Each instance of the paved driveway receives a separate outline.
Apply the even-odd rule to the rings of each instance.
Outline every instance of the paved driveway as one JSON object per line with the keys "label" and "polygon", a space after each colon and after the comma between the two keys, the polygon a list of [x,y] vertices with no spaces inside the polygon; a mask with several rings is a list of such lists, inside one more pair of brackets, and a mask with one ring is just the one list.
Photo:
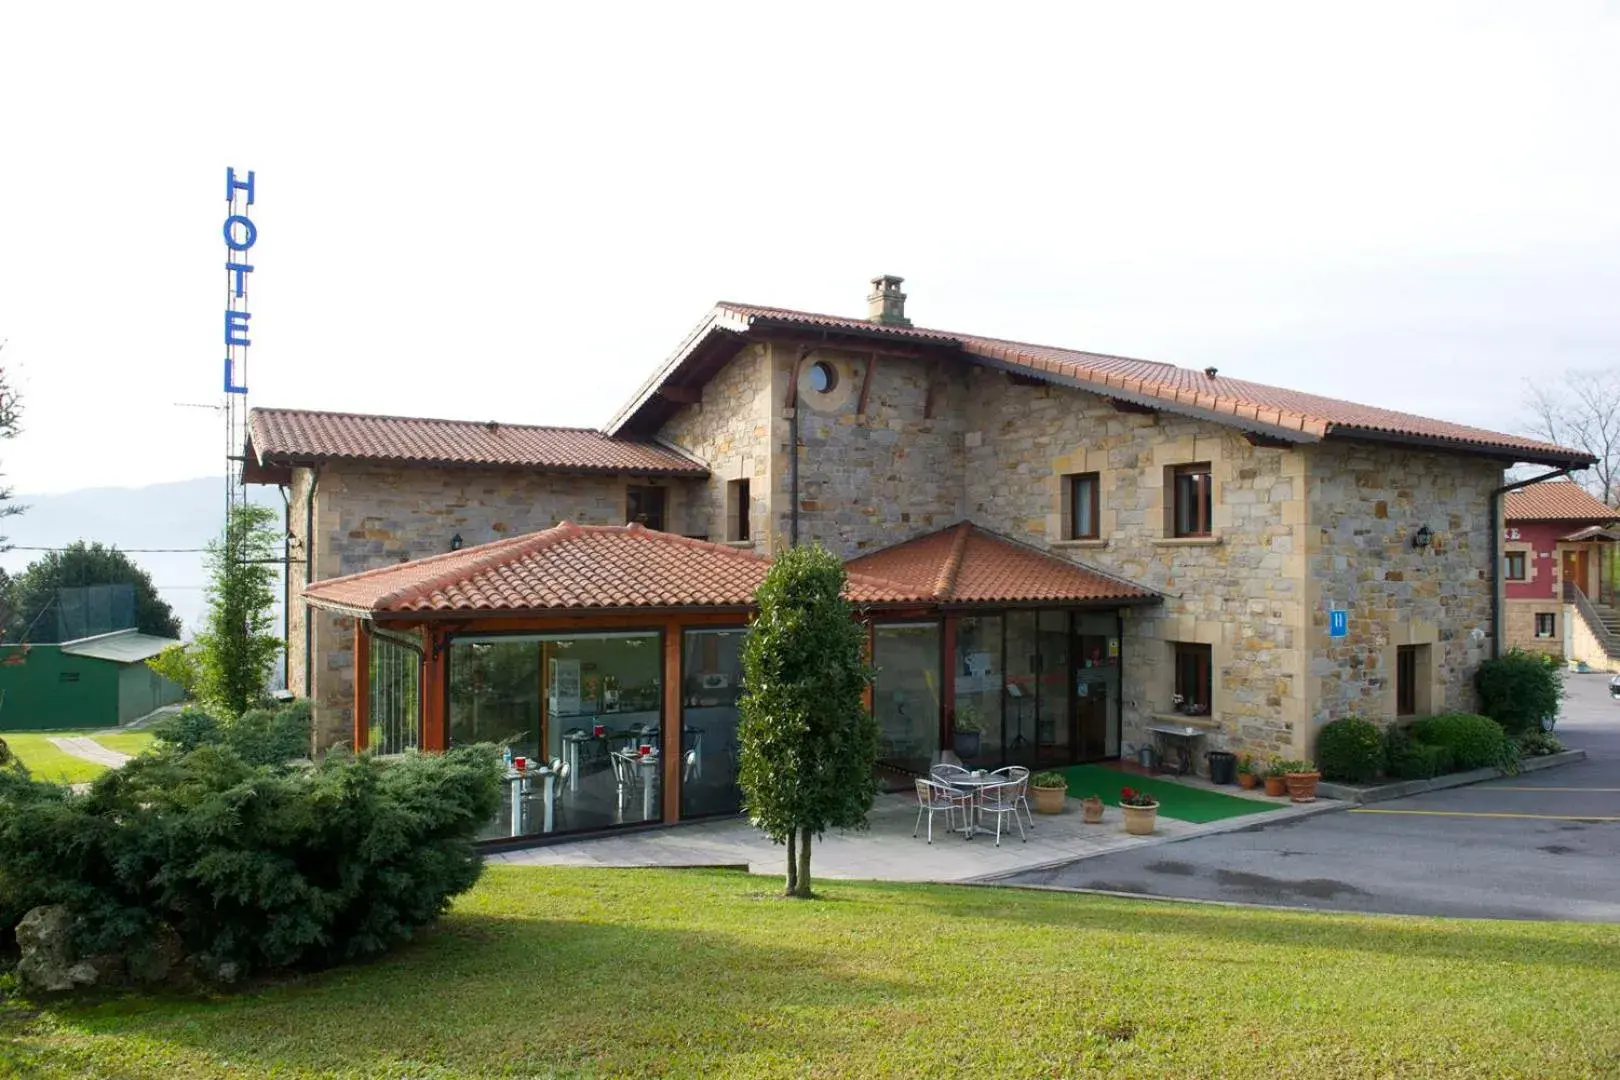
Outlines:
{"label": "paved driveway", "polygon": [[1018,883],[1355,911],[1455,916],[1620,921],[1620,704],[1607,698],[1607,675],[1567,676],[1568,696],[1557,734],[1569,746],[1587,749],[1587,762],[1528,775],[1236,832],[1088,859],[1057,868],[1019,873],[1002,880]]}

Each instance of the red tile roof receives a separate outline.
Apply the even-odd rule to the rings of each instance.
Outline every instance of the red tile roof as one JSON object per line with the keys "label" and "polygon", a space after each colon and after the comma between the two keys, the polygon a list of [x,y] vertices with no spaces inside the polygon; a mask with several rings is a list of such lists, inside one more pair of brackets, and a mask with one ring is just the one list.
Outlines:
{"label": "red tile roof", "polygon": [[849,573],[875,576],[909,586],[939,603],[956,604],[1111,601],[1116,602],[1147,601],[1158,599],[1154,592],[1017,542],[967,522],[857,558],[848,563]]}
{"label": "red tile roof", "polygon": [[656,443],[626,438],[612,438],[596,430],[268,408],[255,408],[249,416],[249,441],[258,463],[266,465],[306,464],[334,459],[421,465],[484,466],[575,472],[707,476],[706,467]]}
{"label": "red tile roof", "polygon": [[[724,546],[646,529],[642,525],[584,526],[565,522],[550,529],[316,583],[302,594],[317,607],[354,614],[522,613],[589,610],[749,607],[771,563],[765,557]],[[866,575],[851,574],[847,596],[858,604],[914,603],[927,597],[905,586]]]}
{"label": "red tile roof", "polygon": [[1620,512],[1593,496],[1580,484],[1570,481],[1547,481],[1507,493],[1505,497],[1504,516],[1507,521],[1565,521],[1604,522],[1620,520]]}
{"label": "red tile roof", "polygon": [[1329,437],[1408,441],[1530,462],[1585,465],[1593,460],[1587,453],[1539,441],[1400,412],[1177,367],[1169,364],[933,329],[885,326],[861,319],[722,301],[609,424],[607,430],[617,434],[652,401],[658,390],[711,335],[766,334],[773,328],[834,332],[953,349],[970,361],[1084,389],[1124,401],[1201,418],[1293,442],[1312,442]]}

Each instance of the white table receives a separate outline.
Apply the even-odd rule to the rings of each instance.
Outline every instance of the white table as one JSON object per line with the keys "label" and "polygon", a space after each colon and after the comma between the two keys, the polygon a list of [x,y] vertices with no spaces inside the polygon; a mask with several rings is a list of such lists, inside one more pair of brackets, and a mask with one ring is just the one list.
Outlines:
{"label": "white table", "polygon": [[981,775],[975,774],[957,774],[948,779],[936,778],[940,782],[954,788],[965,789],[970,792],[970,804],[972,808],[966,827],[957,830],[970,839],[978,833],[992,834],[994,831],[979,824],[978,803],[978,793],[982,788],[1014,782],[1007,775],[985,772]]}
{"label": "white table", "polygon": [[514,769],[508,771],[503,779],[510,785],[511,815],[511,835],[516,838],[527,834],[524,825],[525,807],[524,797],[530,793],[530,782],[537,777],[544,779],[543,798],[543,832],[548,833],[554,831],[554,797],[555,773],[547,766],[537,766],[520,772]]}
{"label": "white table", "polygon": [[660,756],[657,752],[644,755],[631,751],[614,751],[615,755],[627,763],[636,766],[640,771],[640,782],[643,789],[643,812],[644,820],[655,820],[655,816],[654,795],[654,788]]}

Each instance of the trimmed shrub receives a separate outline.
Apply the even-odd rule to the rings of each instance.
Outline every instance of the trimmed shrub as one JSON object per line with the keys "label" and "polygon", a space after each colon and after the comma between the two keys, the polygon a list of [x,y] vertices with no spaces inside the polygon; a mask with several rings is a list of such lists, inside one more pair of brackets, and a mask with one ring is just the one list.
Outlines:
{"label": "trimmed shrub", "polygon": [[13,755],[4,739],[0,737],[0,767],[8,766],[13,761]]}
{"label": "trimmed shrub", "polygon": [[1402,780],[1430,779],[1453,770],[1453,756],[1449,748],[1408,741],[1390,756],[1386,768],[1390,775]]}
{"label": "trimmed shrub", "polygon": [[1483,661],[1475,673],[1475,685],[1480,697],[1482,713],[1494,720],[1511,736],[1539,729],[1544,718],[1556,716],[1564,692],[1557,657],[1515,649],[1495,659]]}
{"label": "trimmed shrub", "polygon": [[382,762],[370,756],[333,755],[311,770],[251,766],[228,747],[215,745],[190,752],[145,754],[96,780],[86,796],[0,772],[0,928],[8,932],[28,909],[42,903],[65,903],[76,917],[80,953],[131,953],[165,925],[175,930],[188,952],[212,965],[235,964],[239,971],[322,967],[382,952],[438,918],[454,896],[475,884],[483,866],[472,840],[499,808],[500,770],[491,747],[470,747]]}
{"label": "trimmed shrub", "polygon": [[283,764],[309,755],[312,710],[308,701],[300,700],[275,709],[266,708],[249,710],[233,721],[222,722],[200,709],[190,708],[153,726],[154,737],[159,744],[183,755],[203,746],[225,746],[250,766]]}
{"label": "trimmed shrub", "polygon": [[155,722],[151,728],[155,742],[161,746],[171,748],[180,753],[188,753],[203,745],[217,744],[222,737],[220,722],[201,708],[187,707],[174,715]]}
{"label": "trimmed shrub", "polygon": [[1517,739],[1518,750],[1521,757],[1534,757],[1550,755],[1564,751],[1563,743],[1551,734],[1537,730],[1520,735]]}
{"label": "trimmed shrub", "polygon": [[1348,717],[1325,724],[1318,734],[1315,757],[1325,780],[1363,783],[1376,778],[1384,763],[1385,754],[1383,732],[1376,723],[1356,717]]}
{"label": "trimmed shrub", "polygon": [[1455,768],[1465,770],[1490,766],[1506,767],[1516,765],[1517,755],[1516,748],[1499,723],[1486,716],[1461,713],[1451,713],[1416,721],[1411,728],[1411,736],[1415,741],[1449,749],[1453,753]]}

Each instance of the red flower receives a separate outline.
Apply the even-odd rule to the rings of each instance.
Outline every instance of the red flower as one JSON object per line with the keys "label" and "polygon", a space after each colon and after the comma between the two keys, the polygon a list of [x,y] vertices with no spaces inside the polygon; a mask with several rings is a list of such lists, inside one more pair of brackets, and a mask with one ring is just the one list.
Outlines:
{"label": "red flower", "polygon": [[1133,798],[1135,794],[1134,790],[1129,787],[1124,787],[1121,792],[1122,798],[1127,800]]}

